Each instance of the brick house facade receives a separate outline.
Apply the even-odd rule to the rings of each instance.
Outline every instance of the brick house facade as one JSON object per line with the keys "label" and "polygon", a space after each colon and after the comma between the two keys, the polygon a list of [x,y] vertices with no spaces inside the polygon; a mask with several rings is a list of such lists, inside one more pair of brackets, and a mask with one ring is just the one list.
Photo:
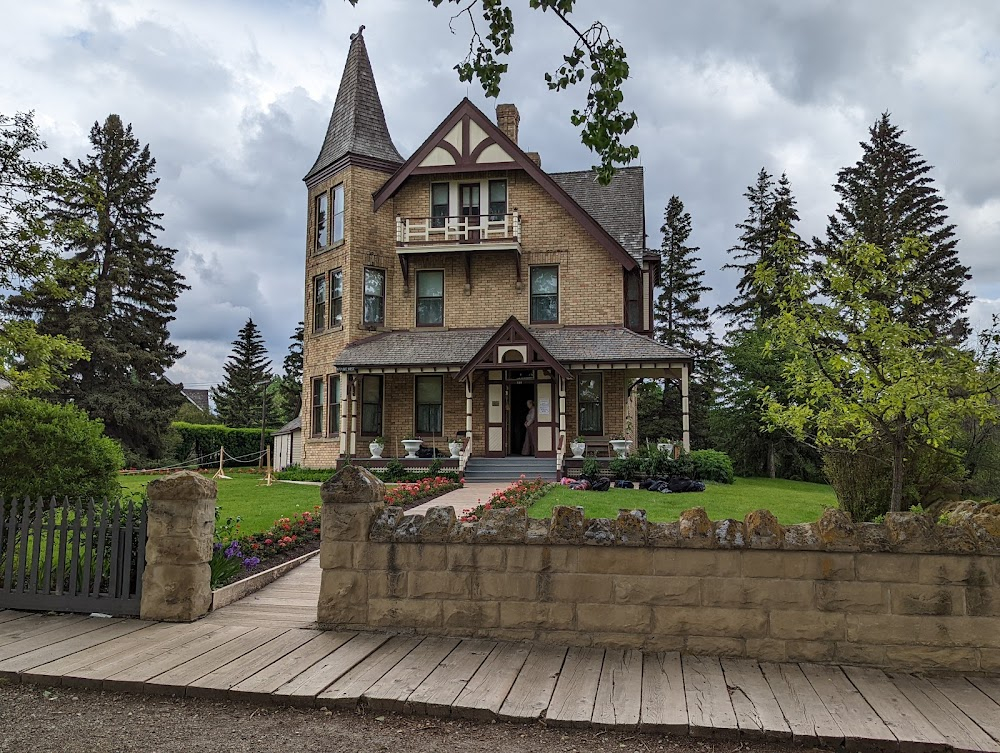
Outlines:
{"label": "brick house facade", "polygon": [[[319,158],[307,175],[306,288],[302,429],[304,466],[329,468],[350,458],[367,458],[369,441],[383,436],[386,458],[402,455],[402,438],[419,435],[425,446],[444,450],[449,441],[462,441],[461,468],[473,457],[504,457],[527,452],[560,463],[572,437],[585,436],[591,445],[605,448],[610,437],[635,438],[636,382],[644,378],[676,378],[682,385],[684,444],[688,445],[687,385],[692,356],[651,340],[653,289],[658,277],[658,256],[645,250],[642,168],[623,168],[608,187],[599,186],[592,171],[545,173],[539,156],[518,146],[519,114],[513,105],[497,106],[497,125],[465,98],[407,160],[398,153],[389,134],[361,32],[352,41],[341,85]],[[526,428],[529,399],[535,405],[535,422]]]}

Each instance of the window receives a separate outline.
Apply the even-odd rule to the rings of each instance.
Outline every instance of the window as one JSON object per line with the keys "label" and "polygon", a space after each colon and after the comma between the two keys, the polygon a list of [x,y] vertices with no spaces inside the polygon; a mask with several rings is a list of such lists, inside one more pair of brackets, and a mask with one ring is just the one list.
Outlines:
{"label": "window", "polygon": [[478,227],[480,222],[479,218],[481,213],[480,192],[480,186],[477,182],[476,184],[465,184],[460,186],[461,212],[462,217],[466,218],[467,226]]}
{"label": "window", "polygon": [[444,271],[419,271],[416,275],[416,326],[442,326],[444,310]]}
{"label": "window", "polygon": [[340,383],[339,376],[329,376],[327,393],[328,399],[328,427],[327,436],[334,437],[338,436],[340,432]]}
{"label": "window", "polygon": [[415,381],[416,415],[415,428],[417,434],[433,434],[440,435],[442,431],[443,402],[442,397],[442,376],[416,376]]}
{"label": "window", "polygon": [[385,324],[385,270],[365,267],[364,275],[363,324],[371,326]]}
{"label": "window", "polygon": [[603,375],[598,372],[581,374],[578,381],[579,434],[584,435],[603,435],[603,409],[602,405],[603,387]]}
{"label": "window", "polygon": [[499,221],[503,221],[507,212],[507,180],[490,180],[489,185],[489,220],[493,222]]}
{"label": "window", "polygon": [[557,323],[559,318],[558,293],[558,266],[543,266],[541,267],[532,267],[530,273],[530,323]]}
{"label": "window", "polygon": [[332,242],[336,243],[344,239],[344,184],[339,184],[333,188],[334,197],[333,204],[333,225]]}
{"label": "window", "polygon": [[323,377],[312,379],[312,421],[311,430],[312,436],[317,437],[323,436],[323,419],[325,402],[324,379]]}
{"label": "window", "polygon": [[326,299],[327,295],[326,286],[326,274],[314,277],[314,292],[313,331],[319,331],[324,330],[326,314]]}
{"label": "window", "polygon": [[331,272],[330,283],[330,324],[332,327],[341,326],[343,323],[343,275],[342,270],[338,269]]}
{"label": "window", "polygon": [[641,282],[641,278],[639,274],[634,274],[626,272],[626,327],[633,330],[640,331],[644,329],[642,317]]}
{"label": "window", "polygon": [[382,432],[382,376],[362,376],[361,391],[361,435],[366,436],[380,436]]}
{"label": "window", "polygon": [[315,240],[317,248],[322,248],[326,246],[328,237],[327,226],[328,196],[325,192],[315,198],[316,234]]}
{"label": "window", "polygon": [[433,183],[431,187],[431,213],[432,221],[431,226],[435,228],[444,228],[449,214],[449,192],[450,188],[448,183]]}

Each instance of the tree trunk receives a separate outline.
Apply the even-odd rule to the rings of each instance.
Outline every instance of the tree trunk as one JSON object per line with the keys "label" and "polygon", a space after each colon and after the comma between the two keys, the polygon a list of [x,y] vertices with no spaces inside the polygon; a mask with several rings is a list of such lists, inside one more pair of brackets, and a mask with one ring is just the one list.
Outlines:
{"label": "tree trunk", "polygon": [[768,477],[772,479],[776,479],[776,456],[774,442],[769,439],[767,446],[767,469]]}
{"label": "tree trunk", "polygon": [[905,446],[902,441],[897,439],[893,441],[893,472],[891,496],[890,509],[893,512],[900,512],[902,504],[903,481],[904,475],[904,454]]}

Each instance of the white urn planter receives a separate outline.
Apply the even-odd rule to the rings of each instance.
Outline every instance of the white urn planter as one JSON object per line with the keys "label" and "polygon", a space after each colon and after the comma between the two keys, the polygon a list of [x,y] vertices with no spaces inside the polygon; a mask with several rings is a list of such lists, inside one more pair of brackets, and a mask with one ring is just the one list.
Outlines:
{"label": "white urn planter", "polygon": [[422,446],[422,439],[408,439],[402,441],[406,454],[405,459],[417,459],[417,452]]}
{"label": "white urn planter", "polygon": [[382,453],[384,449],[384,445],[373,442],[369,444],[369,448],[372,458],[377,459],[382,459]]}
{"label": "white urn planter", "polygon": [[623,440],[610,440],[610,444],[612,449],[617,455],[620,458],[625,458],[632,443],[631,440]]}
{"label": "white urn planter", "polygon": [[457,459],[460,457],[460,453],[463,447],[463,443],[459,441],[453,441],[448,443],[448,448],[450,452],[450,459]]}
{"label": "white urn planter", "polygon": [[571,442],[570,447],[572,454],[572,459],[582,459],[586,448],[586,443],[582,442]]}
{"label": "white urn planter", "polygon": [[670,442],[661,442],[656,444],[657,451],[673,454],[674,444]]}

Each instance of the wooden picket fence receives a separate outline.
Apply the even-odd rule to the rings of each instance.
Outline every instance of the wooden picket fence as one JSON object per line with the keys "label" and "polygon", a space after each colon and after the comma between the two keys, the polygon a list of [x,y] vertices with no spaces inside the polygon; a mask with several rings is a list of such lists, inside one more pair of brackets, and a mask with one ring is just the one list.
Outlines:
{"label": "wooden picket fence", "polygon": [[145,558],[147,507],[146,501],[100,502],[64,499],[61,504],[54,497],[46,503],[43,499],[0,501],[3,527],[0,531],[0,608],[123,615],[138,615]]}

